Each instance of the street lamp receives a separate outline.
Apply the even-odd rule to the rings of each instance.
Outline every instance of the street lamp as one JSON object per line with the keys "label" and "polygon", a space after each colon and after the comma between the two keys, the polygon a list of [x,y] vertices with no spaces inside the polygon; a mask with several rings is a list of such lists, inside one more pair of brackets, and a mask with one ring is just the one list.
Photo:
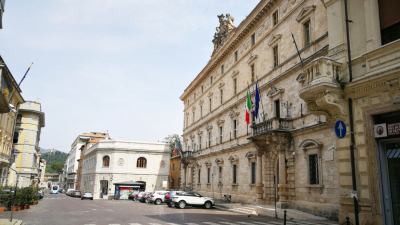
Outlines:
{"label": "street lamp", "polygon": [[18,183],[19,179],[19,173],[17,171],[10,167],[9,169],[14,171],[16,174],[17,178],[15,184],[14,191],[10,204],[10,210],[11,208],[10,217],[10,222],[12,222],[13,218],[13,211],[11,207],[12,207],[15,201],[17,190]]}

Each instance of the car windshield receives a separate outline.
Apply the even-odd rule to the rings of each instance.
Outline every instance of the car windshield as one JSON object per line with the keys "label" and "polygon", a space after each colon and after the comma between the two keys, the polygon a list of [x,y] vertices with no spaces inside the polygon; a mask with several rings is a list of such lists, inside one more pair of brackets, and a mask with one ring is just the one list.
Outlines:
{"label": "car windshield", "polygon": [[58,190],[58,187],[55,186],[51,189],[55,190]]}

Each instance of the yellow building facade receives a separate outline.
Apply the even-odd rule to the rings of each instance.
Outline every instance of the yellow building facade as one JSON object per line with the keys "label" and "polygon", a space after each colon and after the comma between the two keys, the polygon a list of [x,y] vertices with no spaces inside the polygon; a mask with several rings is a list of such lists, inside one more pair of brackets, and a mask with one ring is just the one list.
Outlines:
{"label": "yellow building facade", "polygon": [[0,98],[0,185],[7,185],[8,171],[9,165],[10,167],[10,162],[13,158],[12,153],[13,141],[13,137],[15,125],[17,110],[19,106],[24,100],[21,94],[21,91],[17,83],[11,73],[2,57],[0,55],[0,74],[1,82],[0,91],[1,89]]}
{"label": "yellow building facade", "polygon": [[[40,169],[41,165],[40,158],[40,150],[39,145],[41,133],[41,129],[45,126],[45,116],[40,103],[32,101],[26,101],[20,105],[16,122],[16,126],[14,134],[14,148],[16,153],[16,157],[12,167],[14,169],[18,172],[19,176],[18,182],[18,186],[21,187],[35,186],[39,184],[41,172]],[[9,180],[9,184],[15,185],[17,177],[15,171],[10,171]]]}

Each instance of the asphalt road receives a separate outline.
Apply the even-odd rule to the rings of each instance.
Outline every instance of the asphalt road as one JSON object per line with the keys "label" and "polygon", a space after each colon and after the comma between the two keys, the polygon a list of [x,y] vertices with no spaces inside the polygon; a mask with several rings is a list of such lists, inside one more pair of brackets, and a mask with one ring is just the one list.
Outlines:
{"label": "asphalt road", "polygon": [[[62,194],[46,196],[38,205],[31,207],[31,209],[15,212],[15,218],[23,220],[26,225],[278,225],[283,224],[282,221],[277,221],[268,217],[247,217],[249,216],[214,209],[192,208],[180,209],[170,208],[165,205],[157,205],[128,201],[94,200],[83,200],[69,197]],[[0,214],[0,218],[8,218],[9,212]]]}

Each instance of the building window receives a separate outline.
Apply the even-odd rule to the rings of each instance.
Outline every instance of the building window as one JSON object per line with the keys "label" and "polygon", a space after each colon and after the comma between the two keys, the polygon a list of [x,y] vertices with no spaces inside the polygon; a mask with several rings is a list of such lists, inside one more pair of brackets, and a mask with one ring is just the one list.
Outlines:
{"label": "building window", "polygon": [[220,182],[222,182],[222,173],[223,169],[220,165],[219,167],[218,173],[219,181]]}
{"label": "building window", "polygon": [[209,101],[209,110],[211,113],[212,109],[212,99],[210,96]]}
{"label": "building window", "polygon": [[238,60],[238,53],[237,49],[234,53],[234,61],[237,62]]}
{"label": "building window", "polygon": [[223,128],[221,125],[219,128],[220,137],[219,140],[220,144],[222,144],[223,138]]}
{"label": "building window", "polygon": [[318,155],[316,154],[313,154],[309,155],[309,183],[312,184],[319,184],[318,166]]}
{"label": "building window", "polygon": [[202,84],[201,89],[201,93],[205,92],[204,91],[204,86]]}
{"label": "building window", "polygon": [[275,109],[275,116],[276,118],[280,118],[280,100],[278,99],[274,101]]}
{"label": "building window", "polygon": [[137,159],[137,168],[146,168],[147,166],[147,162],[146,158],[142,157],[141,157]]}
{"label": "building window", "polygon": [[254,32],[251,36],[251,44],[252,46],[255,45],[256,40],[255,35],[255,34]]}
{"label": "building window", "polygon": [[398,8],[399,10],[398,0],[378,0],[379,10],[379,16],[381,33],[381,37],[382,45],[392,42],[396,40],[400,39],[400,14]]}
{"label": "building window", "polygon": [[233,184],[237,184],[237,165],[233,165],[232,172],[233,173],[232,176],[232,182]]}
{"label": "building window", "polygon": [[233,87],[234,93],[236,96],[237,92],[237,78],[233,78]]}
{"label": "building window", "polygon": [[13,144],[14,144],[18,143],[19,137],[19,130],[17,130],[19,128],[16,128],[16,130],[14,133],[13,140]]}
{"label": "building window", "polygon": [[223,76],[224,72],[224,65],[221,65],[221,73]]}
{"label": "building window", "polygon": [[223,102],[223,89],[220,89],[220,103],[222,106]]}
{"label": "building window", "polygon": [[251,82],[252,84],[255,80],[255,65],[253,64],[252,63],[250,67],[251,69]]}
{"label": "building window", "polygon": [[236,139],[237,137],[237,121],[235,118],[233,121],[233,138]]}
{"label": "building window", "polygon": [[201,182],[201,170],[199,167],[198,172],[198,184],[202,183]]}
{"label": "building window", "polygon": [[203,107],[204,106],[200,105],[200,116],[202,119],[203,115]]}
{"label": "building window", "polygon": [[207,167],[207,183],[209,184],[211,179],[210,178],[211,174],[210,167]]}
{"label": "building window", "polygon": [[194,93],[194,99],[196,99],[196,93]]}
{"label": "building window", "polygon": [[203,149],[202,148],[202,137],[203,136],[199,135],[199,150]]}
{"label": "building window", "polygon": [[279,62],[278,50],[278,46],[277,45],[273,47],[273,67],[276,68],[278,66]]}
{"label": "building window", "polygon": [[255,184],[256,182],[256,164],[255,162],[251,162],[251,184]]}
{"label": "building window", "polygon": [[213,75],[212,77],[211,75],[210,80],[211,86],[213,83]]}
{"label": "building window", "polygon": [[311,41],[311,35],[310,24],[310,20],[306,21],[303,25],[304,39],[304,45],[305,47],[309,45],[310,45]]}
{"label": "building window", "polygon": [[110,161],[110,157],[108,156],[104,156],[103,158],[103,162],[102,163],[103,167],[109,167]]}
{"label": "building window", "polygon": [[278,21],[278,10],[277,10],[272,14],[273,26],[277,25]]}
{"label": "building window", "polygon": [[209,131],[208,132],[208,147],[210,147],[211,146],[212,134],[211,130]]}

